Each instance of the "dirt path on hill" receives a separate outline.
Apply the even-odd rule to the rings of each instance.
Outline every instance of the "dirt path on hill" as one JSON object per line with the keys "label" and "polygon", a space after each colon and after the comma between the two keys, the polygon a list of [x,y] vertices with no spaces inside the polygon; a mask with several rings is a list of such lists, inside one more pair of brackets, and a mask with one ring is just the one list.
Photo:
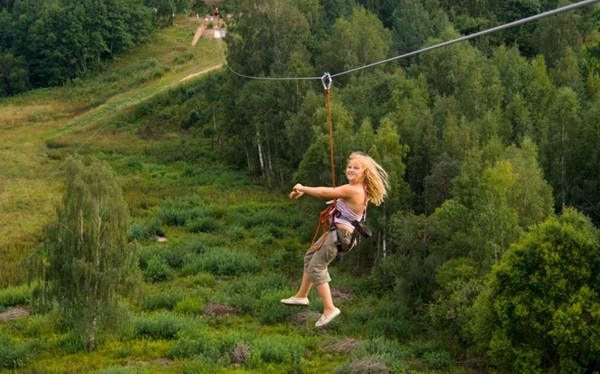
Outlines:
{"label": "dirt path on hill", "polygon": [[182,82],[195,77],[205,74],[211,71],[220,69],[223,65],[224,64],[218,64],[200,71],[199,72],[190,74],[180,80],[179,82]]}

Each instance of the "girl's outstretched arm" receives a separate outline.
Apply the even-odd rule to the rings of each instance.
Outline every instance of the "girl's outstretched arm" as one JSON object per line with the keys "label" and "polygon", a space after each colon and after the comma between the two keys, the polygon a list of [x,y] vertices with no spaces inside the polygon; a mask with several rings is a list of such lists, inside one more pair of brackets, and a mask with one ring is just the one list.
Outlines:
{"label": "girl's outstretched arm", "polygon": [[293,188],[288,197],[297,199],[305,194],[305,193],[311,196],[324,199],[335,199],[337,198],[350,199],[357,195],[362,193],[360,189],[356,189],[356,188],[348,184],[343,185],[338,187],[313,187],[305,186],[301,184],[296,184]]}

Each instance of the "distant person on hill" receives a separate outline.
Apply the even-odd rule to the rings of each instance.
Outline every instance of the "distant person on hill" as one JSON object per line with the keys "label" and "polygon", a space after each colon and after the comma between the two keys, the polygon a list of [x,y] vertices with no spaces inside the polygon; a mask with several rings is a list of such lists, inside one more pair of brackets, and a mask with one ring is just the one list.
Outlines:
{"label": "distant person on hill", "polygon": [[323,313],[314,326],[321,327],[326,325],[342,312],[334,305],[329,284],[331,280],[328,271],[328,265],[337,257],[338,251],[347,252],[356,244],[353,236],[360,227],[353,224],[361,221],[366,215],[367,202],[371,202],[376,205],[380,205],[386,196],[389,185],[387,172],[375,161],[369,156],[360,152],[354,152],[349,157],[346,169],[347,184],[337,187],[310,187],[300,184],[296,184],[288,197],[297,199],[306,194],[311,196],[328,200],[335,199],[335,213],[328,221],[329,226],[326,231],[306,252],[304,258],[304,269],[301,284],[296,294],[289,298],[280,300],[282,304],[308,306],[309,302],[308,296],[310,289],[314,284],[323,303]]}
{"label": "distant person on hill", "polygon": [[218,18],[219,14],[219,10],[218,7],[216,7],[213,12],[214,17],[217,18]]}

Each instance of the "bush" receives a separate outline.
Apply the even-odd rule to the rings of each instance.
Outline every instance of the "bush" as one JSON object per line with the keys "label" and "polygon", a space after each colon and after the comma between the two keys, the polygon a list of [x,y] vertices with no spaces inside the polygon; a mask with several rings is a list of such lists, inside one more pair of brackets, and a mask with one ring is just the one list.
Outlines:
{"label": "bush", "polygon": [[401,302],[395,302],[387,300],[381,300],[373,296],[363,298],[360,305],[357,306],[351,315],[347,316],[347,322],[343,327],[345,332],[351,334],[367,334],[368,337],[376,338],[382,336],[390,339],[402,341],[410,336],[411,330],[408,314],[408,308]]}
{"label": "bush", "polygon": [[163,309],[171,310],[185,297],[184,293],[180,291],[175,291],[170,289],[168,290],[162,290],[150,292],[145,294],[142,301],[141,305],[141,309],[150,311],[154,310]]}
{"label": "bush", "polygon": [[134,328],[135,336],[139,338],[146,337],[144,338],[161,339],[174,339],[177,335],[186,325],[186,321],[182,318],[165,313],[161,313],[156,315],[136,317],[134,320]]}
{"label": "bush", "polygon": [[192,262],[184,267],[182,271],[183,275],[189,275],[204,271],[220,276],[235,276],[247,273],[257,272],[260,268],[260,264],[257,258],[252,253],[235,251],[230,249],[221,247],[222,248],[212,248],[201,255]]}
{"label": "bush", "polygon": [[173,274],[171,269],[167,263],[162,257],[156,255],[149,259],[146,269],[143,272],[144,280],[151,282],[159,282],[169,280],[173,278]]}
{"label": "bush", "polygon": [[220,351],[219,342],[212,334],[207,331],[201,330],[184,330],[179,333],[176,341],[166,356],[172,359],[188,359],[196,357],[199,357],[210,360],[212,362],[217,362],[220,357]]}
{"label": "bush", "polygon": [[18,305],[24,305],[29,303],[31,294],[31,290],[29,286],[25,285],[21,285],[19,286],[14,286],[10,287],[0,290],[0,308],[6,308]]}
{"label": "bush", "polygon": [[290,340],[289,336],[284,336],[270,335],[272,336],[258,337],[252,344],[252,348],[248,360],[248,366],[252,368],[256,368],[260,366],[264,363],[287,364],[299,361],[300,352],[302,352],[301,345],[296,342]]}
{"label": "bush", "polygon": [[292,315],[297,315],[298,310],[282,304],[278,301],[281,299],[289,296],[289,292],[285,294],[281,293],[274,296],[266,297],[260,300],[258,307],[259,320],[261,324],[274,324],[286,321]]}
{"label": "bush", "polygon": [[1,332],[0,333],[0,368],[12,369],[23,368],[31,358],[31,348],[26,344],[20,344],[14,343],[10,337]]}
{"label": "bush", "polygon": [[210,217],[199,217],[201,218],[196,218],[192,220],[187,221],[185,226],[188,231],[195,233],[205,232],[207,233],[212,232],[216,232],[219,228],[219,224],[214,218]]}
{"label": "bush", "polygon": [[416,342],[412,344],[410,349],[414,356],[421,359],[430,369],[441,369],[446,367],[451,364],[453,360],[451,354],[442,346],[444,345],[437,341],[426,341],[424,342]]}
{"label": "bush", "polygon": [[291,291],[287,289],[287,280],[282,274],[276,273],[269,273],[265,274],[248,274],[241,277],[235,282],[229,282],[217,295],[216,299],[233,307],[242,313],[253,313],[257,308],[265,311],[270,310],[276,314],[273,316],[263,316],[265,322],[273,323],[277,320],[283,320],[285,315],[289,315],[290,308],[279,309],[280,304],[278,298],[287,297]]}
{"label": "bush", "polygon": [[238,225],[233,225],[227,229],[226,234],[229,239],[233,241],[240,241],[245,238],[246,233],[245,229],[242,226]]}
{"label": "bush", "polygon": [[197,298],[193,297],[189,297],[181,300],[177,303],[175,307],[175,311],[186,314],[196,314],[201,313],[204,308],[204,303]]}
{"label": "bush", "polygon": [[128,237],[129,241],[138,240],[145,240],[153,238],[157,235],[163,236],[164,232],[161,227],[160,222],[156,219],[148,221],[133,221],[130,226],[128,232]]}
{"label": "bush", "polygon": [[[377,338],[371,339],[359,343],[353,351],[352,354],[353,361],[372,364],[377,363],[383,364],[393,372],[401,372],[409,366],[405,362],[409,354],[401,348],[398,342],[381,337]],[[386,371],[372,371],[375,372],[388,372]],[[369,371],[358,371],[361,372],[371,372]]]}

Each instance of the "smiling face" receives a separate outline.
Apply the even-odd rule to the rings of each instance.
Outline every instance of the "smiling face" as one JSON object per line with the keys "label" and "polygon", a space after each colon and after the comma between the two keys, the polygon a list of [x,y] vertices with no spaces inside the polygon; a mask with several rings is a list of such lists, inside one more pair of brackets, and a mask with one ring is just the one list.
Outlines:
{"label": "smiling face", "polygon": [[364,177],[364,172],[362,166],[355,157],[348,162],[346,170],[346,176],[348,180],[351,184],[354,183],[359,183],[363,181]]}

